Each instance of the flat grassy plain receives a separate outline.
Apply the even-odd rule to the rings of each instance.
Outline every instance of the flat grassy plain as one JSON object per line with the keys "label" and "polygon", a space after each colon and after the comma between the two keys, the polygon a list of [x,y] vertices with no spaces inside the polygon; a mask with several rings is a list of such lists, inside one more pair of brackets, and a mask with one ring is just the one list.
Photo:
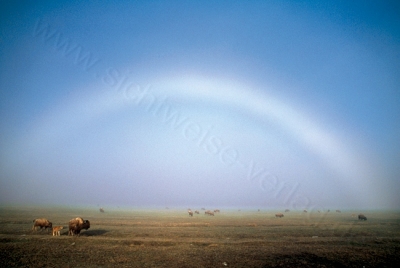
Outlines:
{"label": "flat grassy plain", "polygon": [[[189,216],[185,209],[145,210],[107,210],[101,214],[98,209],[45,208],[0,207],[0,267],[397,267],[400,262],[400,212],[363,211],[369,220],[361,221],[351,215],[357,211],[319,213],[289,212],[282,218],[276,218],[275,213],[282,211],[252,211],[222,210],[214,216],[207,216],[200,210],[200,215]],[[47,231],[32,231],[33,219],[42,217],[49,219],[55,226],[60,225],[64,226],[60,237],[54,237]],[[68,236],[68,221],[78,216],[90,221],[91,229],[82,231],[79,237]]]}

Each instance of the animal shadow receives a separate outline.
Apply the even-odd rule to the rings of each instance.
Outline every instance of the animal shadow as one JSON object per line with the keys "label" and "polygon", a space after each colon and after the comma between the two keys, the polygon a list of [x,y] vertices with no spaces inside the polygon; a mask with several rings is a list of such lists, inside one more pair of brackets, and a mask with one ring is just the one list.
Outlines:
{"label": "animal shadow", "polygon": [[107,230],[99,229],[95,230],[88,230],[80,233],[80,236],[99,236],[104,234],[108,232]]}

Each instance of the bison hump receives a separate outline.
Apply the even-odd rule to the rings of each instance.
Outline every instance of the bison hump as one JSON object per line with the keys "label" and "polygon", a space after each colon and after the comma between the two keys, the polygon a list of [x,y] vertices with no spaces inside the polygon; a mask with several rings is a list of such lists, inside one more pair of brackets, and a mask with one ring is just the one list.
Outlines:
{"label": "bison hump", "polygon": [[75,218],[70,220],[69,223],[72,224],[83,224],[84,222],[84,221],[81,217],[77,217]]}

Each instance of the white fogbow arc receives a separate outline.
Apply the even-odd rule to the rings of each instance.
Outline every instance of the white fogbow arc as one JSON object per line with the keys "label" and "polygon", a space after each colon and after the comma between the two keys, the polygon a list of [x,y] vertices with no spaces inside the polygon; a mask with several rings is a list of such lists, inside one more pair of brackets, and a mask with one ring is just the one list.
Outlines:
{"label": "white fogbow arc", "polygon": [[[343,178],[344,184],[356,188],[361,180],[349,181],[355,178],[362,178],[370,184],[376,173],[363,159],[359,153],[349,150],[344,142],[322,128],[298,109],[288,105],[284,102],[268,95],[267,93],[251,89],[241,84],[222,79],[213,79],[196,76],[186,76],[182,77],[168,77],[156,80],[150,86],[155,95],[163,95],[172,100],[182,100],[183,102],[208,101],[212,102],[223,107],[227,106],[247,113],[255,118],[268,118],[278,124],[295,139],[299,140],[306,148],[319,157],[333,170]],[[113,89],[101,91],[94,90],[87,94],[78,98],[74,97],[57,106],[40,120],[36,126],[36,134],[33,138],[40,139],[49,135],[56,139],[66,135],[90,121],[122,109],[131,103],[123,88],[117,92]],[[363,185],[363,191],[374,192],[373,185]],[[71,119],[72,113],[79,114]],[[140,85],[143,89],[145,86]]]}

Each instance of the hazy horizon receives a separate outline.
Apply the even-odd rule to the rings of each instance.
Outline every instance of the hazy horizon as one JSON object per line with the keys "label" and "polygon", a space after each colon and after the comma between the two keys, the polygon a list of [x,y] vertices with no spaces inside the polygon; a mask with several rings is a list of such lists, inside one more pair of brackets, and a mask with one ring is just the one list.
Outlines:
{"label": "hazy horizon", "polygon": [[0,204],[22,204],[118,207],[175,207],[218,207],[303,210],[398,209],[400,184],[400,70],[400,5],[393,1],[375,3],[338,1],[332,2],[297,1],[245,2],[206,1],[197,3],[182,1],[97,3],[73,1],[43,2],[16,1],[0,3],[0,27],[2,33],[0,51]]}

